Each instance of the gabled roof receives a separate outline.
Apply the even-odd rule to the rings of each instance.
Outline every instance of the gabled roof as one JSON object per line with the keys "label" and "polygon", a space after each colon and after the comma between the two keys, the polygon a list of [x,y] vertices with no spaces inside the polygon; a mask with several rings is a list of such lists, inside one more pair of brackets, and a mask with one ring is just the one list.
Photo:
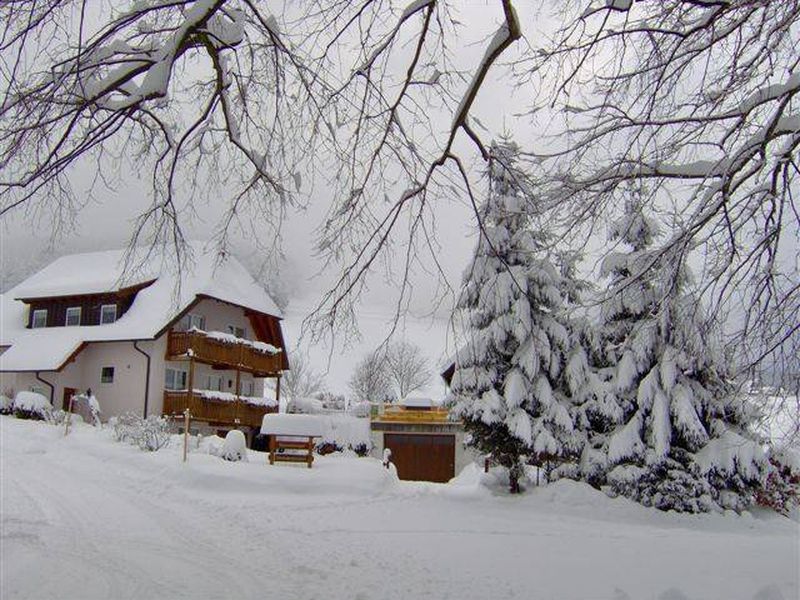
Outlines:
{"label": "gabled roof", "polygon": [[[257,312],[280,318],[281,314],[276,304],[234,256],[228,255],[222,259],[198,243],[191,243],[191,259],[182,273],[176,273],[175,259],[156,253],[148,256],[143,265],[133,273],[125,273],[125,250],[78,254],[61,257],[4,294],[0,295],[0,347],[10,346],[0,357],[0,371],[46,371],[59,369],[87,342],[153,339],[178,316],[200,298],[210,297]],[[130,309],[113,324],[70,327],[26,328],[26,304],[19,300],[96,293],[113,292],[153,280],[152,284],[139,291]]]}

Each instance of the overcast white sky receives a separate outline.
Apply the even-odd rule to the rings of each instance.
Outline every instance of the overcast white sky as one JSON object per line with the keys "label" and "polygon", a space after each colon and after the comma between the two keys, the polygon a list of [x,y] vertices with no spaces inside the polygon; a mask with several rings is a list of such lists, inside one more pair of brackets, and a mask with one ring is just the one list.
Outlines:
{"label": "overcast white sky", "polygon": [[[122,247],[130,237],[132,221],[149,203],[147,174],[122,172],[111,190],[101,185],[95,188],[95,196],[76,216],[74,224],[54,240],[52,225],[46,216],[17,214],[5,219],[2,225],[2,289],[6,289],[34,269],[62,254]],[[301,323],[326,289],[335,273],[321,270],[321,263],[314,255],[314,230],[320,223],[329,204],[326,186],[315,183],[306,211],[290,213],[283,230],[285,260],[279,276],[289,295],[286,324],[287,342],[291,347],[301,342]],[[378,275],[371,277],[359,310],[359,327],[362,338],[354,347],[332,349],[326,345],[312,345],[303,338],[303,345],[317,368],[328,371],[328,386],[332,391],[345,392],[352,365],[385,338],[391,326],[395,308],[397,285]],[[441,290],[442,281],[423,268],[414,274],[410,309],[397,333],[422,347],[436,370],[444,357],[453,351],[452,340],[448,340],[447,325],[451,303],[445,302],[434,313],[433,300]],[[476,239],[471,210],[466,204],[443,201],[433,207],[438,223],[438,239],[443,249],[438,257],[452,286],[458,286],[463,269],[467,266]],[[501,20],[500,2],[486,0],[472,3],[456,18],[464,25],[458,42],[463,44],[459,57],[465,66],[474,65],[484,51],[486,40]],[[522,107],[518,93],[516,107],[511,104],[509,91],[497,81],[498,69],[481,91],[474,113],[486,127],[495,132],[506,130],[519,134],[520,120],[512,114]],[[192,238],[202,240],[211,237],[219,207],[215,192],[209,191],[209,196],[192,199],[195,216],[183,224]],[[87,190],[92,179],[95,165],[85,165],[73,173],[72,183],[76,190]],[[539,17],[519,7],[527,35],[540,25]],[[433,396],[441,395],[443,388],[437,377],[428,391]],[[253,251],[249,241],[242,238],[240,252],[246,254]],[[111,165],[101,165],[110,174]],[[452,116],[442,115],[448,123]]]}

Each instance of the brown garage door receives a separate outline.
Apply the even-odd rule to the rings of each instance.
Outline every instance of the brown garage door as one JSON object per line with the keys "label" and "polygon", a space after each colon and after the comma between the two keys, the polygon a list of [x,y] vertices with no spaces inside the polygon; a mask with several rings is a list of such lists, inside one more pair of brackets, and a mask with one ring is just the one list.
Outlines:
{"label": "brown garage door", "polygon": [[448,482],[455,474],[455,436],[451,435],[384,433],[384,446],[391,449],[392,455],[391,460],[396,466],[399,478],[403,480],[414,480],[438,482]]}

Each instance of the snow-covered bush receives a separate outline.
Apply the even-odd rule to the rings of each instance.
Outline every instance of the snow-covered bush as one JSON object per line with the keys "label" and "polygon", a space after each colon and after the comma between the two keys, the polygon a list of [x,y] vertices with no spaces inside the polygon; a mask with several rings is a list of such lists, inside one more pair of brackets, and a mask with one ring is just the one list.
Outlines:
{"label": "snow-covered bush", "polygon": [[323,421],[323,435],[316,448],[320,455],[345,450],[350,450],[361,456],[366,456],[372,448],[372,442],[370,430],[370,425],[368,420],[345,415],[330,415],[317,417]]}
{"label": "snow-covered bush", "polygon": [[13,403],[12,399],[5,395],[0,395],[0,414],[5,415],[10,415],[13,411]]}
{"label": "snow-covered bush", "polygon": [[223,445],[220,451],[219,455],[222,459],[233,462],[243,461],[248,462],[246,440],[244,433],[240,430],[232,429],[227,434]]}
{"label": "snow-covered bush", "polygon": [[[52,424],[58,426],[64,425],[64,424],[69,413],[61,409],[56,409],[49,414],[48,421]],[[77,424],[84,423],[84,419],[80,414],[72,413],[70,417],[70,422],[73,424]]]}
{"label": "snow-covered bush", "polygon": [[324,409],[322,401],[316,398],[310,397],[295,397],[290,400],[287,405],[287,413],[294,414],[317,414],[322,413]]}
{"label": "snow-covered bush", "polygon": [[13,408],[14,415],[19,419],[46,420],[52,411],[52,407],[48,399],[39,393],[27,391],[19,391],[14,399]]}
{"label": "snow-covered bush", "polygon": [[370,416],[371,408],[370,402],[352,402],[349,406],[347,410],[347,414],[356,417],[361,418],[365,418]]}
{"label": "snow-covered bush", "polygon": [[132,412],[127,412],[119,416],[110,419],[109,423],[113,430],[114,438],[118,441],[138,446],[142,451],[156,451],[168,445],[170,437],[168,421],[162,417],[154,415],[150,415],[145,419]]}
{"label": "snow-covered bush", "polygon": [[771,470],[764,484],[756,493],[756,500],[758,505],[770,508],[784,515],[788,516],[800,507],[800,453],[789,449],[773,452],[770,456]]}
{"label": "snow-covered bush", "polygon": [[611,496],[621,495],[647,506],[659,509],[693,513],[710,511],[715,507],[710,484],[690,465],[684,465],[668,457],[665,461],[646,467],[631,465],[621,465],[614,468],[608,475]]}

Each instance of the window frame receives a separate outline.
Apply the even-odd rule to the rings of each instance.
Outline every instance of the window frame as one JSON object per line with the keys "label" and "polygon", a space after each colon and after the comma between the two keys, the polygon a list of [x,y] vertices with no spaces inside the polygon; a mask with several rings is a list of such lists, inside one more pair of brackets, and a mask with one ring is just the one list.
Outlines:
{"label": "window frame", "polygon": [[[210,391],[214,391],[223,392],[224,379],[221,375],[217,375],[209,374],[206,379],[206,389]],[[214,384],[211,382],[215,380]]]}
{"label": "window frame", "polygon": [[[165,370],[164,389],[171,391],[182,391],[187,389],[188,381],[188,371],[180,368],[172,367],[166,367]],[[171,385],[168,385],[168,374],[173,372],[173,381]],[[181,387],[175,387],[179,384],[177,380],[182,380],[183,386]]]}
{"label": "window frame", "polygon": [[[101,366],[100,384],[113,384],[115,377],[115,366]],[[107,376],[107,372],[110,372],[110,377]]]}
{"label": "window frame", "polygon": [[[31,322],[31,328],[42,328],[47,327],[48,318],[49,316],[48,309],[36,309],[32,311]],[[44,321],[42,325],[37,325],[37,315],[41,315],[44,314]]]}
{"label": "window frame", "polygon": [[[245,327],[240,327],[232,324],[228,324],[227,327],[228,333],[240,339],[247,339],[246,334],[247,336],[247,331]],[[241,333],[241,335],[238,334]]]}
{"label": "window frame", "polygon": [[[66,308],[65,313],[65,320],[64,322],[65,326],[80,326],[82,317],[82,306],[72,306]],[[70,323],[70,312],[73,311],[73,316],[75,311],[77,311],[77,323]]]}
{"label": "window frame", "polygon": [[[117,319],[118,307],[116,303],[111,304],[102,304],[100,310],[100,314],[99,325],[107,324],[115,323]],[[113,307],[114,311],[114,315],[112,320],[108,321],[104,320],[104,312],[106,308],[110,308]]]}

